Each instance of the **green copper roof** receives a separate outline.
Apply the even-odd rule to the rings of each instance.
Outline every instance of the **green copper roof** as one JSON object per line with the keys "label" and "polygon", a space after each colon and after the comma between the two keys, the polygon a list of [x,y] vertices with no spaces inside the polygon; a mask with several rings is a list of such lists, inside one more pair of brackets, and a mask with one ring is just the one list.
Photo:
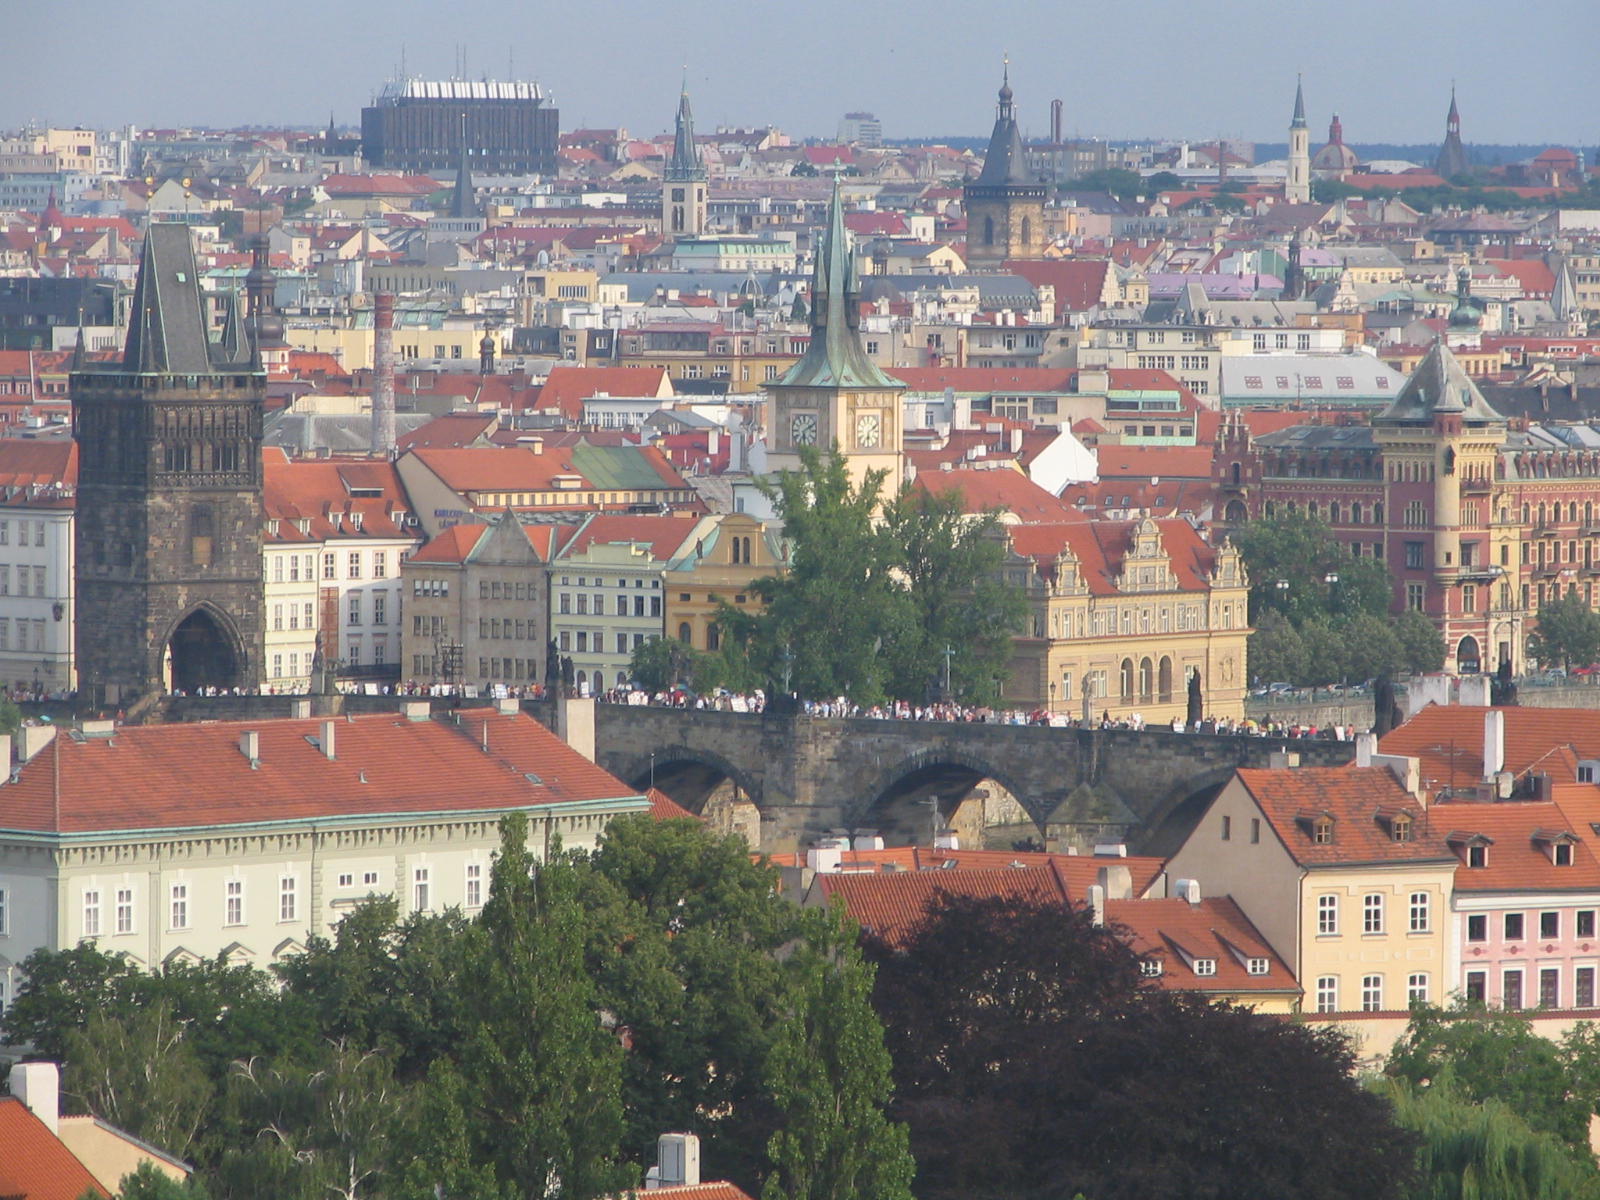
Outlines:
{"label": "green copper roof", "polygon": [[583,441],[572,447],[571,459],[574,466],[595,488],[613,490],[646,490],[663,487],[663,479],[637,446],[595,446]]}
{"label": "green copper roof", "polygon": [[828,224],[815,256],[812,291],[811,339],[806,353],[775,386],[892,389],[904,388],[904,384],[885,374],[867,355],[860,337],[859,297],[843,215],[839,181],[836,174],[831,201]]}

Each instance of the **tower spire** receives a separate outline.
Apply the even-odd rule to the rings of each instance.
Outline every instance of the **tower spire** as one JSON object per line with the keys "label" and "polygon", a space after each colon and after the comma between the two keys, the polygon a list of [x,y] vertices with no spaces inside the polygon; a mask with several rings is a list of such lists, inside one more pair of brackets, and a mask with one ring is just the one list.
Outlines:
{"label": "tower spire", "polygon": [[468,156],[466,112],[462,112],[460,121],[457,169],[449,214],[453,219],[473,219],[481,215],[476,203]]}
{"label": "tower spire", "polygon": [[1295,100],[1291,123],[1292,128],[1306,127],[1307,124],[1303,94],[1303,80],[1301,75],[1297,74],[1297,84]]}

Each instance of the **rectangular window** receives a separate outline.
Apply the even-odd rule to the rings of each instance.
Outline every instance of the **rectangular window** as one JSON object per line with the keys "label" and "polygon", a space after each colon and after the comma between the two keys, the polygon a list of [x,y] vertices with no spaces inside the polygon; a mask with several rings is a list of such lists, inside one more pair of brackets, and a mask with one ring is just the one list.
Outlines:
{"label": "rectangular window", "polygon": [[1467,917],[1466,930],[1466,941],[1471,942],[1487,942],[1487,914],[1472,914]]}
{"label": "rectangular window", "polygon": [[1503,971],[1502,988],[1502,1007],[1508,1011],[1520,1010],[1523,1006],[1523,974],[1521,969]]}
{"label": "rectangular window", "polygon": [[348,577],[351,579],[360,579],[362,576],[362,568],[361,553],[358,551],[351,551],[348,555]]}
{"label": "rectangular window", "polygon": [[1221,819],[1221,839],[1226,841],[1231,839],[1231,816],[1224,815]]}
{"label": "rectangular window", "polygon": [[1373,1012],[1382,1011],[1383,1005],[1383,977],[1379,975],[1365,975],[1362,980],[1361,1007],[1363,1012]]}
{"label": "rectangular window", "polygon": [[244,883],[242,879],[228,879],[225,886],[225,925],[236,926],[244,924]]}
{"label": "rectangular window", "polygon": [[1364,897],[1363,904],[1363,934],[1381,934],[1384,930],[1384,897],[1380,894],[1369,894]]}
{"label": "rectangular window", "polygon": [[1408,1004],[1426,1004],[1429,1000],[1429,977],[1427,973],[1413,973],[1408,976],[1407,991]]}
{"label": "rectangular window", "polygon": [[472,863],[466,865],[465,888],[465,907],[470,908],[482,907],[482,864]]}
{"label": "rectangular window", "polygon": [[1335,976],[1322,976],[1316,980],[1315,1001],[1316,1011],[1320,1013],[1330,1013],[1338,1010],[1337,1003],[1338,980]]}
{"label": "rectangular window", "polygon": [[[323,555],[323,566],[322,575],[325,580],[336,580],[336,555],[330,552]],[[416,586],[420,587],[420,581],[417,581]]]}
{"label": "rectangular window", "polygon": [[430,869],[426,867],[419,867],[414,869],[413,882],[413,907],[415,911],[427,911],[430,906]]}
{"label": "rectangular window", "polygon": [[1414,892],[1410,894],[1409,909],[1409,931],[1413,933],[1427,933],[1430,928],[1430,895],[1426,892]]}
{"label": "rectangular window", "polygon": [[363,877],[362,881],[364,886],[376,886],[379,882],[379,873],[376,871],[363,872]]}
{"label": "rectangular window", "polygon": [[1560,935],[1560,912],[1541,912],[1539,919],[1539,938],[1549,940],[1559,939]]}
{"label": "rectangular window", "polygon": [[379,591],[373,593],[373,624],[382,625],[386,624],[386,594]]}
{"label": "rectangular window", "polygon": [[293,921],[297,919],[297,880],[290,876],[280,877],[280,902],[279,921]]}
{"label": "rectangular window", "polygon": [[1520,913],[1509,913],[1504,915],[1503,934],[1505,940],[1510,941],[1521,940],[1524,935],[1524,915]]}
{"label": "rectangular window", "polygon": [[170,891],[170,920],[169,929],[180,930],[189,928],[188,915],[188,890],[186,884],[172,884]]}
{"label": "rectangular window", "polygon": [[348,597],[347,618],[347,623],[352,626],[359,626],[362,622],[362,615],[361,596],[359,592],[351,592]]}
{"label": "rectangular window", "polygon": [[1578,910],[1575,915],[1575,935],[1580,938],[1593,938],[1596,934],[1596,910]]}
{"label": "rectangular window", "polygon": [[1259,844],[1260,840],[1261,822],[1259,818],[1251,818],[1250,840],[1252,844]]}
{"label": "rectangular window", "polygon": [[1466,998],[1469,1002],[1482,1003],[1486,1002],[1486,971],[1469,971],[1466,975]]}
{"label": "rectangular window", "polygon": [[380,550],[374,553],[373,564],[373,578],[385,578],[387,571],[387,558],[386,553]]}
{"label": "rectangular window", "polygon": [[1548,1009],[1560,1008],[1559,983],[1560,973],[1558,968],[1541,968],[1539,974],[1539,1006]]}
{"label": "rectangular window", "polygon": [[119,934],[130,934],[134,932],[134,894],[131,888],[116,890],[115,907],[115,919],[116,923],[115,932]]}
{"label": "rectangular window", "polygon": [[1319,935],[1336,935],[1338,931],[1338,896],[1329,894],[1319,896],[1317,903],[1317,931]]}
{"label": "rectangular window", "polygon": [[82,929],[83,936],[88,937],[100,936],[101,931],[101,917],[100,894],[99,890],[88,890],[83,893]]}
{"label": "rectangular window", "polygon": [[1595,1006],[1595,967],[1578,967],[1574,973],[1574,1006],[1581,1008],[1589,1008]]}

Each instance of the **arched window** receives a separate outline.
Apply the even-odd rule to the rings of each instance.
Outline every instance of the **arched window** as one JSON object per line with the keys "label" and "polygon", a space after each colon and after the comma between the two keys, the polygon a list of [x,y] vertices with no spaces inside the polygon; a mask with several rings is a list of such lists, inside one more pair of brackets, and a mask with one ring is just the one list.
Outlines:
{"label": "arched window", "polygon": [[685,644],[692,644],[692,631],[690,623],[686,621],[679,624],[678,631],[678,639]]}
{"label": "arched window", "polygon": [[618,671],[616,675],[616,686],[619,688],[626,686],[628,682],[628,673],[624,671]]}
{"label": "arched window", "polygon": [[1351,524],[1358,525],[1362,523],[1363,515],[1363,506],[1358,502],[1352,504],[1351,508],[1350,519]]}
{"label": "arched window", "polygon": [[707,650],[712,651],[717,651],[720,647],[720,631],[719,626],[714,623],[707,626]]}
{"label": "arched window", "polygon": [[1379,525],[1384,524],[1384,508],[1383,503],[1379,502],[1374,504],[1373,513],[1373,523]]}
{"label": "arched window", "polygon": [[1240,486],[1242,474],[1241,466],[1238,462],[1234,462],[1230,468],[1230,475],[1231,483],[1235,486]]}
{"label": "arched window", "polygon": [[986,216],[984,220],[984,230],[983,241],[985,245],[992,246],[994,243],[994,221],[992,217]]}
{"label": "arched window", "polygon": [[1029,246],[1032,244],[1031,221],[1028,217],[1024,217],[1021,224],[1021,238],[1024,246]]}
{"label": "arched window", "polygon": [[1160,701],[1164,703],[1170,702],[1173,698],[1173,676],[1172,661],[1170,656],[1161,656],[1159,667],[1158,684]]}
{"label": "arched window", "polygon": [[587,672],[580,670],[576,672],[575,683],[580,694],[586,694],[587,680]]}
{"label": "arched window", "polygon": [[1340,524],[1340,505],[1336,502],[1330,502],[1328,508],[1328,514],[1327,519],[1329,524]]}
{"label": "arched window", "polygon": [[1148,703],[1153,699],[1153,666],[1152,661],[1148,656],[1141,660],[1139,668],[1139,693],[1141,701]]}
{"label": "arched window", "polygon": [[1124,700],[1131,700],[1134,693],[1134,665],[1131,658],[1126,658],[1121,661],[1120,674],[1120,697]]}

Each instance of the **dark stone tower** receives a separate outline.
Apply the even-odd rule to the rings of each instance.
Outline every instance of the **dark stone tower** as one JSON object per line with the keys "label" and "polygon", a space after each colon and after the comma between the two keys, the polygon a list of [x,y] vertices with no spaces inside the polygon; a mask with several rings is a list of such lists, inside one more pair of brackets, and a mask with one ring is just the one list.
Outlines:
{"label": "dark stone tower", "polygon": [[673,150],[663,172],[662,225],[664,234],[670,237],[695,237],[706,231],[708,196],[707,171],[701,160],[695,137],[692,113],[685,81],[676,118]]}
{"label": "dark stone tower", "polygon": [[1460,118],[1453,86],[1447,118],[1446,136],[1435,163],[1435,173],[1447,180],[1466,173],[1469,165],[1460,133]]}
{"label": "dark stone tower", "polygon": [[237,305],[220,342],[211,339],[187,226],[152,223],[147,230],[123,359],[118,365],[85,367],[72,374],[74,429],[80,457],[76,521],[77,647],[82,693],[91,704],[123,704],[171,689],[257,687],[263,642],[262,430],[265,375],[254,346],[240,336]]}
{"label": "dark stone tower", "polygon": [[967,217],[966,262],[972,268],[994,268],[1011,259],[1041,258],[1045,247],[1044,208],[1046,188],[1028,171],[1026,153],[1016,121],[1008,70],[998,95],[997,115],[980,175],[964,187],[964,205]]}

